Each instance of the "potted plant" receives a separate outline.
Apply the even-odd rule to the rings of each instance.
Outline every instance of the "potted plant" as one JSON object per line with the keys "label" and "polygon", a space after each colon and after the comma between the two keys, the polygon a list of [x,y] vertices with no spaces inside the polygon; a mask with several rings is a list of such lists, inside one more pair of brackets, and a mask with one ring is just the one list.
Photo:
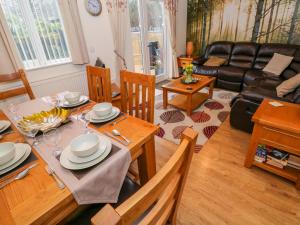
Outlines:
{"label": "potted plant", "polygon": [[183,82],[187,84],[193,83],[193,76],[192,78],[193,70],[193,66],[194,65],[191,64],[187,65],[184,69],[184,75],[185,75],[183,79]]}

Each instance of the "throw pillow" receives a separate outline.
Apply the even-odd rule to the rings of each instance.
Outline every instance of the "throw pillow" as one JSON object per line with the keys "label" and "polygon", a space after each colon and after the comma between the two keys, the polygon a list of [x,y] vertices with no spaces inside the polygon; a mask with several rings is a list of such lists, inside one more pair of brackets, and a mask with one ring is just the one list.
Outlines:
{"label": "throw pillow", "polygon": [[223,65],[226,61],[226,59],[214,56],[212,56],[202,65],[209,66],[219,66]]}
{"label": "throw pillow", "polygon": [[294,91],[299,85],[300,87],[300,73],[293,77],[287,80],[286,80],[276,87],[277,95],[278,97],[282,97],[287,94]]}
{"label": "throw pillow", "polygon": [[294,57],[278,54],[279,53],[274,53],[273,57],[271,59],[268,64],[264,67],[263,71],[272,73],[277,76],[281,76],[280,75],[289,65],[292,62],[293,58]]}

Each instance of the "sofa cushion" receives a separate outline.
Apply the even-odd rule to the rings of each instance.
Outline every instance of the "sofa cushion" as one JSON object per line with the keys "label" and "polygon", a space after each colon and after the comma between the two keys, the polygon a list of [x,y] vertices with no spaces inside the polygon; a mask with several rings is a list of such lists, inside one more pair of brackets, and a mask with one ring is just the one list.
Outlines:
{"label": "sofa cushion", "polygon": [[286,80],[280,84],[280,85],[276,87],[277,95],[278,97],[282,97],[289,93],[293,92],[299,85],[300,87],[300,73],[295,76],[287,80]]}
{"label": "sofa cushion", "polygon": [[263,69],[273,56],[275,52],[276,53],[282,54],[288,56],[294,56],[295,53],[297,48],[293,45],[279,44],[273,44],[269,43],[271,44],[262,44],[258,51],[255,61],[254,66],[255,69]]}
{"label": "sofa cushion", "polygon": [[246,70],[247,69],[244,69],[232,66],[221,66],[223,67],[219,67],[218,72],[218,79],[221,79],[226,81],[237,82],[242,82],[243,80],[244,74]]}
{"label": "sofa cushion", "polygon": [[226,61],[226,59],[214,56],[210,56],[208,60],[202,65],[207,66],[213,66],[217,67],[223,65]]}
{"label": "sofa cushion", "polygon": [[247,42],[237,42],[239,43],[235,43],[231,54],[229,65],[242,68],[252,68],[258,49],[259,45],[255,43]]}
{"label": "sofa cushion", "polygon": [[217,81],[217,87],[222,88],[233,91],[239,92],[241,89],[241,83],[239,82],[235,82],[227,81],[219,79]]}
{"label": "sofa cushion", "polygon": [[215,56],[226,59],[227,60],[225,64],[225,65],[229,65],[228,64],[230,58],[230,55],[232,50],[233,44],[232,42],[224,41],[218,41],[220,42],[215,42],[210,45],[206,48],[206,50],[204,58],[208,59],[211,56]]}
{"label": "sofa cushion", "polygon": [[213,76],[216,77],[217,75],[218,67],[205,66],[201,66],[195,65],[193,68],[193,73],[203,75]]}
{"label": "sofa cushion", "polygon": [[[244,87],[249,86],[256,86],[260,84],[262,80],[268,79],[277,81],[279,80],[280,81],[279,83],[283,82],[281,78],[276,76],[276,77],[271,73],[256,69],[251,69],[253,70],[248,70],[245,72],[244,79],[244,83],[243,81]],[[275,88],[278,84],[278,82],[277,82],[275,86]]]}
{"label": "sofa cushion", "polygon": [[271,59],[268,63],[264,68],[263,70],[264,72],[268,72],[273,73],[273,74],[278,76],[289,66],[293,59],[293,57],[279,54],[278,53],[274,53],[273,57]]}

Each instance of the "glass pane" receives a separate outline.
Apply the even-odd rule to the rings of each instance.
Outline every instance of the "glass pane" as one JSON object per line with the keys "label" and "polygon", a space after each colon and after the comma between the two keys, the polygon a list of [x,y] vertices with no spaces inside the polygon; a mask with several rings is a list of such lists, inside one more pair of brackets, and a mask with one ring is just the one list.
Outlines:
{"label": "glass pane", "polygon": [[159,75],[164,74],[165,67],[164,65],[165,61],[164,56],[166,54],[165,49],[164,25],[163,10],[163,0],[147,0],[147,27],[148,43],[150,63],[150,70],[151,74]]}
{"label": "glass pane", "polygon": [[30,0],[30,8],[34,16],[35,22],[39,35],[39,37],[42,43],[43,50],[46,56],[47,60],[54,61],[60,59],[69,58],[69,55],[67,45],[62,26],[62,23],[60,19],[59,10],[56,3],[57,0]]}
{"label": "glass pane", "polygon": [[140,21],[139,4],[138,0],[129,0],[130,23],[131,27],[132,47],[133,51],[134,61],[135,71],[138,72],[144,72],[143,69],[143,65],[142,46],[141,36]]}
{"label": "glass pane", "polygon": [[1,0],[1,5],[8,25],[13,37],[18,50],[19,50],[20,55],[25,65],[25,67],[29,67],[34,64],[37,58],[35,51],[34,53],[33,45],[32,41],[30,37],[30,33],[28,29],[28,24],[25,19],[24,11],[22,9],[20,4],[15,0],[7,1],[9,0]]}

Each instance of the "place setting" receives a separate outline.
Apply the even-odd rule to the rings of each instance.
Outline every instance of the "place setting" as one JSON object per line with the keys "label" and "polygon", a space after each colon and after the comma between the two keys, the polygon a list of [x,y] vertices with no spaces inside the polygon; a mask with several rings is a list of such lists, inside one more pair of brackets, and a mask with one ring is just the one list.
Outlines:
{"label": "place setting", "polygon": [[89,97],[81,94],[80,92],[66,92],[68,93],[64,94],[62,98],[60,99],[59,100],[58,106],[60,107],[67,108],[74,108],[80,106],[89,102]]}
{"label": "place setting", "polygon": [[83,115],[85,120],[86,120],[91,123],[97,124],[104,123],[108,122],[116,118],[120,115],[120,109],[116,107],[112,106],[112,104],[107,102],[103,102],[103,103],[96,104],[92,109]]}
{"label": "place setting", "polygon": [[[6,176],[9,172],[13,172],[22,167],[33,162],[33,161],[37,160],[37,158],[32,152],[31,146],[29,144],[25,143],[3,142],[4,143],[0,143],[0,179]],[[0,187],[1,188],[3,187],[3,183]],[[0,182],[1,184],[1,179]]]}
{"label": "place setting", "polygon": [[0,120],[0,140],[2,139],[3,135],[5,135],[13,132],[13,130],[11,128],[11,122],[8,120]]}
{"label": "place setting", "polygon": [[80,170],[89,168],[94,166],[98,164],[104,160],[110,153],[112,149],[112,142],[107,138],[105,136],[93,133],[89,133],[87,134],[83,134],[78,136],[71,140],[69,144],[64,148],[60,155],[59,159],[61,166],[66,169],[73,170]]}

